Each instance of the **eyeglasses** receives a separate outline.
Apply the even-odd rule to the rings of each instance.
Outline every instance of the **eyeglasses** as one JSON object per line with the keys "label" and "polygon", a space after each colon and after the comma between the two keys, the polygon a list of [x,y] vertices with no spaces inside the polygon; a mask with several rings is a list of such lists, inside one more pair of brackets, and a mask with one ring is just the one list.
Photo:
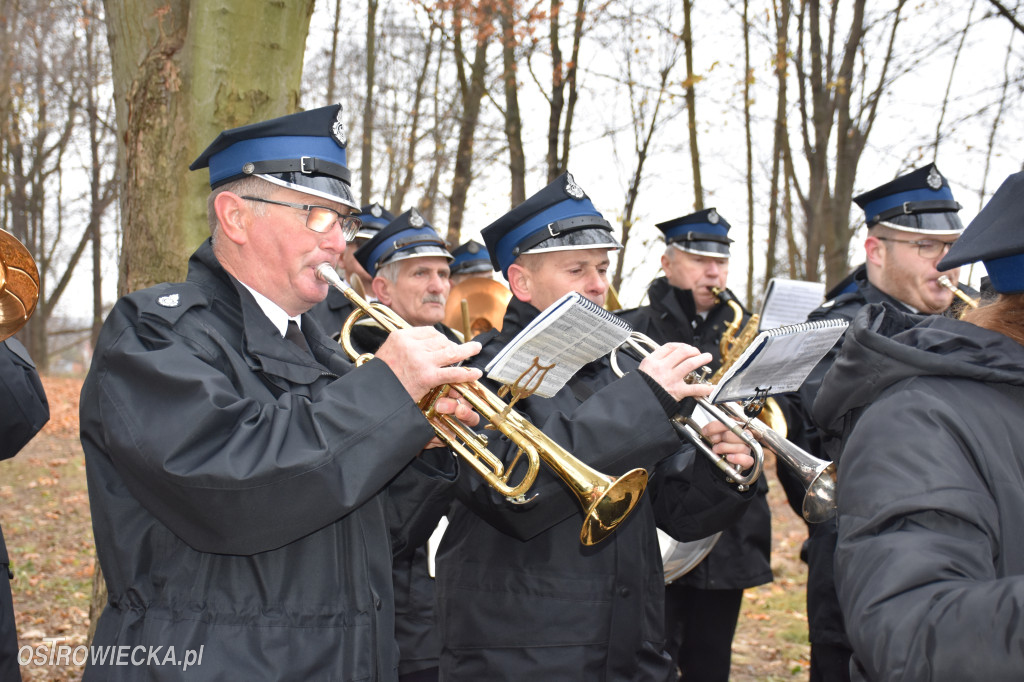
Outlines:
{"label": "eyeglasses", "polygon": [[877,237],[878,240],[910,244],[917,247],[919,256],[926,259],[932,259],[944,254],[948,251],[955,242],[946,242],[939,240],[928,239],[918,240],[906,240],[884,237]]}
{"label": "eyeglasses", "polygon": [[336,222],[340,224],[345,241],[351,241],[358,232],[362,225],[361,219],[356,216],[344,215],[333,209],[324,206],[304,204],[273,200],[249,196],[240,197],[246,200],[288,207],[308,212],[305,225],[311,230],[318,233],[326,233]]}

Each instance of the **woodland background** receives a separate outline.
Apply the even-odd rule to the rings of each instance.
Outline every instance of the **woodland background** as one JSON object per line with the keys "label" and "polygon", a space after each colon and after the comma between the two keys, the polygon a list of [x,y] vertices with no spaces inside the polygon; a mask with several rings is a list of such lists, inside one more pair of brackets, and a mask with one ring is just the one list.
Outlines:
{"label": "woodland background", "polygon": [[614,283],[625,306],[639,304],[656,269],[659,244],[654,223],[712,205],[733,224],[732,288],[752,305],[771,276],[836,282],[861,258],[857,232],[863,224],[850,197],[934,159],[949,178],[968,222],[1007,174],[1022,168],[1024,37],[1016,0],[671,0],[484,0],[358,0],[203,0],[0,0],[0,225],[25,242],[39,265],[42,293],[37,311],[20,335],[42,368],[63,372],[82,371],[105,312],[118,295],[153,282],[182,279],[187,256],[205,236],[206,172],[189,173],[187,166],[220,130],[336,101],[344,103],[355,189],[363,202],[379,201],[397,213],[416,205],[455,246],[568,168],[618,230],[625,248],[615,260]]}

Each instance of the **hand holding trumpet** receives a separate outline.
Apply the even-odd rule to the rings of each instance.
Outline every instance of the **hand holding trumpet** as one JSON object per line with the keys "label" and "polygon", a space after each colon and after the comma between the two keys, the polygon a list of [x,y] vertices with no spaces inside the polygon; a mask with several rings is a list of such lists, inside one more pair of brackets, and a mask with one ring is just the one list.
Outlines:
{"label": "hand holding trumpet", "polygon": [[435,329],[428,327],[409,327],[392,331],[375,355],[386,363],[409,393],[413,400],[418,402],[433,388],[441,385],[467,383],[478,380],[482,375],[480,370],[457,365],[480,352],[481,346],[476,341],[456,345]]}
{"label": "hand holding trumpet", "polygon": [[[711,353],[701,353],[696,347],[674,342],[660,345],[641,361],[639,369],[652,378],[676,400],[688,398],[707,398],[715,387],[709,383],[693,381],[694,372],[712,360]],[[747,443],[720,421],[712,421],[700,429],[712,451],[742,471],[754,466],[755,460]]]}

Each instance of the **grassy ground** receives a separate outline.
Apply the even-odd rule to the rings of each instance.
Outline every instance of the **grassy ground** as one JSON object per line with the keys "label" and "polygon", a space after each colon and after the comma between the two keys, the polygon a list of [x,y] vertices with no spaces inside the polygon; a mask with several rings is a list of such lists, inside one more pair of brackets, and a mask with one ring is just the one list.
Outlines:
{"label": "grassy ground", "polygon": [[[83,458],[78,440],[77,415],[80,380],[43,377],[51,408],[51,422],[16,458],[0,463],[0,518],[16,575],[12,587],[21,647],[30,647],[33,656],[47,663],[22,666],[23,679],[32,681],[81,680],[82,667],[56,660],[58,651],[53,646],[75,647],[84,643],[88,630],[88,614],[94,558]],[[734,645],[732,682],[769,682],[806,680],[809,651],[804,601],[807,567],[796,558],[806,533],[803,523],[790,509],[769,463],[770,501],[773,514],[773,583],[746,591]]]}

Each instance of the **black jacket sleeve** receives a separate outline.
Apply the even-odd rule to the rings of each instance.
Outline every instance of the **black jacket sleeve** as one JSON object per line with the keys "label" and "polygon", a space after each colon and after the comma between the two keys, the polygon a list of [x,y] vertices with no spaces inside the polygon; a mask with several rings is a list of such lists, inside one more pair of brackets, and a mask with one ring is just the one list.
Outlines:
{"label": "black jacket sleeve", "polygon": [[0,460],[12,457],[19,452],[49,419],[49,409],[47,399],[36,369],[23,345],[13,338],[0,343]]}

